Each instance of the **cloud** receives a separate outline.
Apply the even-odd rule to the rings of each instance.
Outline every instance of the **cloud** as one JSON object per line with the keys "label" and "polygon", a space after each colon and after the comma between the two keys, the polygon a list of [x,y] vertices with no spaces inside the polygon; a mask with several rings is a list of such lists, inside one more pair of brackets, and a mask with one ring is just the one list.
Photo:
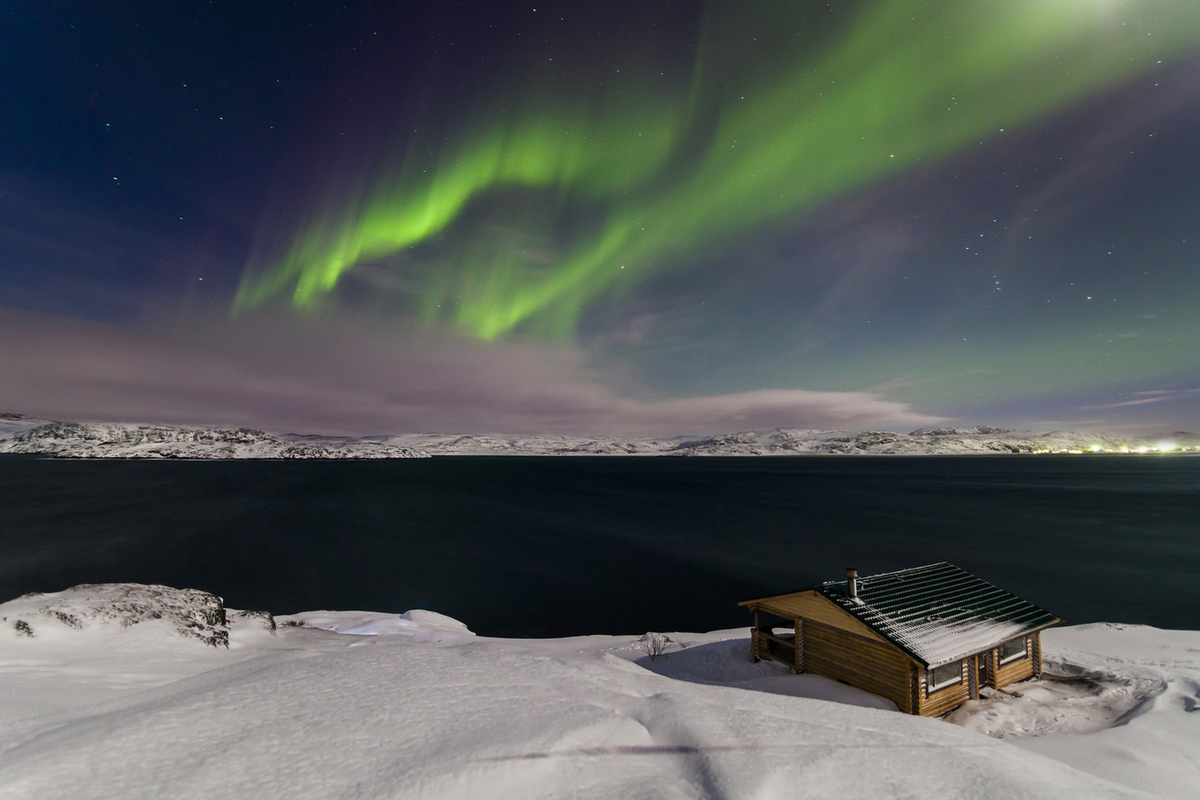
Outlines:
{"label": "cloud", "polygon": [[583,350],[524,342],[478,343],[384,323],[339,317],[280,317],[261,315],[235,320],[209,319],[124,326],[0,309],[0,409],[59,419],[140,421],[185,424],[251,425],[277,431],[362,434],[416,431],[669,435],[783,427],[853,428],[918,426],[943,421],[872,392],[820,392],[801,390],[765,390],[715,396],[649,399],[620,393],[588,361]]}
{"label": "cloud", "polygon": [[1194,389],[1172,390],[1149,390],[1132,393],[1136,399],[1122,401],[1110,404],[1082,406],[1081,408],[1089,410],[1119,408],[1123,407],[1144,405],[1179,399],[1200,394],[1200,388]]}

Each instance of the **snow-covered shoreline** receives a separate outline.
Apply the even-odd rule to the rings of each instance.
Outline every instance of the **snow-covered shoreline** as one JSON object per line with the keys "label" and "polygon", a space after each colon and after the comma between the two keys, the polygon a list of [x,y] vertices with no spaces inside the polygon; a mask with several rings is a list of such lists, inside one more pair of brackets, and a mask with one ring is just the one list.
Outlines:
{"label": "snow-covered shoreline", "polygon": [[962,428],[923,428],[911,432],[786,429],[741,432],[700,437],[678,436],[670,438],[586,437],[551,434],[530,435],[413,433],[354,438],[269,433],[248,428],[187,427],[139,424],[58,422],[0,413],[0,453],[38,454],[64,458],[217,459],[372,459],[470,455],[561,456],[712,456],[871,455],[958,455],[1083,453],[1087,452],[1128,453],[1200,449],[1200,436],[1184,431],[1149,439],[1082,431],[1023,431],[985,426]]}
{"label": "snow-covered shoreline", "polygon": [[[813,675],[793,676],[771,663],[750,663],[745,630],[671,634],[668,653],[651,661],[636,636],[593,636],[540,640],[478,638],[459,622],[427,610],[396,614],[325,611],[276,618],[227,610],[214,616],[210,600],[161,587],[109,587],[21,597],[0,606],[0,798],[107,797],[620,797],[1194,797],[1200,767],[1200,633],[1104,623],[1049,630],[1044,636],[1047,677],[971,703],[946,722],[900,715],[883,699]],[[228,647],[196,634],[225,629]]]}
{"label": "snow-covered shoreline", "polygon": [[129,424],[67,423],[36,420],[32,425],[8,415],[7,424],[0,425],[0,453],[37,454],[61,458],[182,459],[224,460],[275,459],[387,459],[428,457],[424,452],[392,444],[368,440],[294,436],[282,437],[251,428],[191,428]]}

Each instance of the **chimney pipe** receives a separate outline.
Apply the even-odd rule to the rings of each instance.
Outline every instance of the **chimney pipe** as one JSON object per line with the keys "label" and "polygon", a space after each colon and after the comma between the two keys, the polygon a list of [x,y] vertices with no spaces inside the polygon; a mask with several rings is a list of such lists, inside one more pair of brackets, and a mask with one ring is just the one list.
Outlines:
{"label": "chimney pipe", "polygon": [[846,568],[847,580],[847,588],[848,596],[852,598],[858,598],[858,574],[856,569],[852,568]]}

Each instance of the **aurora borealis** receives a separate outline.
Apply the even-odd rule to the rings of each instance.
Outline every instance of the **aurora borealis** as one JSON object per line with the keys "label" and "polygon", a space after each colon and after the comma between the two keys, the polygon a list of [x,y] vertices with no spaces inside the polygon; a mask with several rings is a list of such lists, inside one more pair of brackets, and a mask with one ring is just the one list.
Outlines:
{"label": "aurora borealis", "polygon": [[[719,248],[844,195],[1025,123],[1200,44],[1194,6],[1183,0],[1162,3],[1010,2],[987,4],[896,0],[865,5],[824,53],[796,46],[787,34],[802,28],[811,8],[788,2],[710,5],[690,84],[671,97],[631,87],[635,99],[613,103],[591,86],[555,107],[522,98],[508,114],[493,114],[468,136],[449,136],[431,159],[406,155],[396,178],[385,174],[364,198],[324,213],[299,235],[280,263],[245,281],[238,300],[247,306],[288,288],[297,307],[309,305],[357,263],[387,256],[443,233],[470,239],[472,230],[453,231],[453,224],[472,200],[495,190],[548,187],[556,196],[540,221],[553,228],[563,205],[596,205],[599,223],[573,241],[556,264],[532,264],[508,253],[464,248],[450,276],[439,274],[424,290],[422,313],[429,318],[448,317],[472,335],[491,340],[536,315],[545,315],[544,330],[559,338],[571,335],[581,306],[616,283],[712,246]],[[775,67],[736,98],[724,87],[726,73],[763,56]],[[769,43],[749,33],[776,29]]]}
{"label": "aurora borealis", "polygon": [[[239,16],[233,3],[167,11],[144,3],[109,11],[73,4],[9,15],[8,73],[28,76],[3,91],[12,129],[4,135],[0,303],[41,342],[67,342],[70,318],[110,327],[84,338],[115,343],[97,358],[143,377],[101,381],[107,413],[154,413],[155,406],[119,404],[141,384],[170,395],[166,418],[204,417],[192,383],[211,370],[216,417],[253,416],[334,430],[375,431],[390,425],[638,432],[656,404],[696,398],[745,409],[745,425],[902,426],[935,420],[1037,427],[1200,428],[1200,359],[1194,353],[1200,202],[1200,14],[1191,0],[880,0],[859,2],[462,4],[452,9],[390,2],[333,11],[315,4]],[[0,365],[51,388],[0,397],[30,413],[67,413],[40,398],[97,375],[30,367],[14,355]],[[655,433],[703,431],[713,416],[655,422]],[[210,365],[166,381],[145,351],[168,363]]]}

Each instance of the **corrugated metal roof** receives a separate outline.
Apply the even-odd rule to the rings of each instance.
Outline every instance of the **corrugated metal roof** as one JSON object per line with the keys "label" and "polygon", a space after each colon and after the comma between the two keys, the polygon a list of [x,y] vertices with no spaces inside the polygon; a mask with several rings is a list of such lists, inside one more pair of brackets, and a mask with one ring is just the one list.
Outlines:
{"label": "corrugated metal roof", "polygon": [[846,581],[827,582],[818,586],[816,590],[927,666],[937,666],[983,651],[1003,641],[1053,625],[1061,620],[1048,612],[953,565],[944,562],[926,566],[858,578],[858,600],[848,597]]}

